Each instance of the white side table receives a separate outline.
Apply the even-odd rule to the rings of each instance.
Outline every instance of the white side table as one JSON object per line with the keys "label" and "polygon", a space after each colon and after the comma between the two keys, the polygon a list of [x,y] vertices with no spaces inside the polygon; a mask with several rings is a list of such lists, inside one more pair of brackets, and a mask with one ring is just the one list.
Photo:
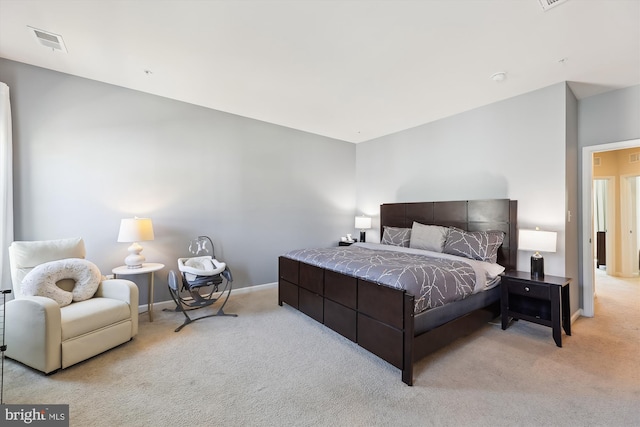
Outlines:
{"label": "white side table", "polygon": [[149,274],[148,285],[148,313],[150,322],[153,322],[153,305],[154,283],[154,272],[160,270],[165,267],[164,264],[158,263],[143,263],[141,268],[129,268],[126,266],[120,266],[113,269],[112,272],[115,275],[116,279],[118,275],[123,276],[145,274]]}

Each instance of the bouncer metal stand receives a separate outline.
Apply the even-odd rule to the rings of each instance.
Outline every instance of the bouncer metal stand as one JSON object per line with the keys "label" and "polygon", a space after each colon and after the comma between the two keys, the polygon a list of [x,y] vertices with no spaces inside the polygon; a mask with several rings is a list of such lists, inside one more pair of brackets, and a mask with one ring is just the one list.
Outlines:
{"label": "bouncer metal stand", "polygon": [[[206,236],[200,236],[191,242],[189,249],[194,256],[190,258],[179,258],[178,264],[181,275],[172,269],[168,274],[168,285],[170,293],[177,307],[173,310],[164,309],[168,311],[181,312],[185,315],[185,322],[174,331],[179,332],[183,327],[197,320],[218,316],[226,316],[237,317],[237,314],[228,314],[224,312],[224,308],[229,298],[232,288],[233,278],[230,270],[226,264],[215,259],[214,247],[210,238]],[[213,305],[221,299],[222,303],[215,313],[195,318],[190,317],[188,312]]]}

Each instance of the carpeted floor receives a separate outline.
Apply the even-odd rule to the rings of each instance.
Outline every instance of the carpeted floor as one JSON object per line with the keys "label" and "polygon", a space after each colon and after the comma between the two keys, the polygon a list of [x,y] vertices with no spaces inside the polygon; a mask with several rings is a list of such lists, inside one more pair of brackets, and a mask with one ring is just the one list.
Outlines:
{"label": "carpeted floor", "polygon": [[563,336],[563,348],[555,347],[550,329],[520,320],[503,332],[498,322],[420,361],[415,370],[415,386],[409,387],[400,381],[400,371],[291,308],[277,306],[277,289],[269,288],[233,295],[224,311],[238,313],[240,317],[210,318],[190,325],[177,334],[172,331],[182,322],[181,314],[157,311],[152,324],[141,314],[139,335],[131,342],[53,375],[45,376],[10,360],[5,360],[4,403],[69,404],[71,426],[393,426],[426,425],[449,426],[473,425],[526,426],[640,426],[640,279],[597,283],[596,318],[580,318],[572,325],[572,337]]}

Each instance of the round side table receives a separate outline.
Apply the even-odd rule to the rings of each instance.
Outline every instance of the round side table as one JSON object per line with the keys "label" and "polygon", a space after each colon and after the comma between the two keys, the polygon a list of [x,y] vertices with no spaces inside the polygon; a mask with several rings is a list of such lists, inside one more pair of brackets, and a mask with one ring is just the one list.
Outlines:
{"label": "round side table", "polygon": [[115,278],[119,276],[124,276],[145,274],[149,274],[148,285],[148,307],[149,321],[153,323],[153,304],[154,282],[154,272],[158,271],[165,267],[164,264],[158,263],[143,263],[141,268],[130,268],[126,266],[120,266],[113,269],[112,272]]}

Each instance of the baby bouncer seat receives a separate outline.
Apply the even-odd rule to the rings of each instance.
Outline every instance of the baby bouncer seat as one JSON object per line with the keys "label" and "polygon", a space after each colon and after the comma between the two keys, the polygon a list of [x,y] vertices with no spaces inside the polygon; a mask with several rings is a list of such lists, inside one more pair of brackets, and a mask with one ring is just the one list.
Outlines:
{"label": "baby bouncer seat", "polygon": [[[219,261],[215,258],[214,247],[210,238],[206,236],[200,236],[190,242],[189,251],[194,257],[178,258],[178,267],[180,274],[173,270],[169,271],[168,284],[170,293],[176,305],[175,311],[184,313],[185,322],[174,331],[177,332],[190,323],[205,318],[217,316],[237,316],[237,314],[226,314],[223,309],[227,302],[231,292],[233,279],[231,272],[226,263]],[[191,319],[187,312],[210,306],[221,299],[222,303],[215,313]]]}

